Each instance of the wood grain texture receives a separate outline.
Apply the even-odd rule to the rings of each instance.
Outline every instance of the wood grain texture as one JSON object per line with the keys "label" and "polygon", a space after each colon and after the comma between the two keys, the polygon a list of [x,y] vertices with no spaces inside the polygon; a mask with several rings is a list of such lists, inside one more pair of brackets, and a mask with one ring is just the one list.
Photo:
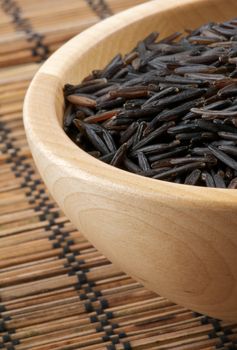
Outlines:
{"label": "wood grain texture", "polygon": [[63,100],[62,87],[67,82],[76,83],[93,69],[103,67],[107,61],[118,52],[126,53],[137,41],[153,30],[158,30],[162,36],[187,28],[193,28],[209,21],[220,21],[231,19],[237,11],[237,0],[172,0],[165,2],[158,0],[137,7],[108,19],[87,30],[71,40],[54,54],[42,67],[36,75],[28,91],[24,106],[24,122],[29,143],[36,163],[41,175],[53,196],[68,217],[94,245],[106,255],[115,264],[149,288],[184,306],[215,317],[230,320],[237,320],[237,190],[208,189],[174,184],[141,177],[112,167],[97,160],[78,148],[66,135],[62,129]]}

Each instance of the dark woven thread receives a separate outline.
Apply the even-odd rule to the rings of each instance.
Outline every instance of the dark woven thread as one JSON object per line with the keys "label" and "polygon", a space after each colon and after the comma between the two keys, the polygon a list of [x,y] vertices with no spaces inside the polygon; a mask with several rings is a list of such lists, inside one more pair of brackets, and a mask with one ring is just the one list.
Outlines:
{"label": "dark woven thread", "polygon": [[39,212],[39,221],[47,221],[50,223],[45,227],[45,231],[51,229],[51,225],[58,225],[58,227],[62,227],[64,225],[63,223],[57,224],[55,221],[59,216],[58,212],[51,211],[51,209],[56,208],[54,203],[50,203],[50,199],[43,188],[38,187],[42,185],[42,181],[39,179],[34,179],[36,173],[30,164],[24,162],[27,158],[19,155],[20,149],[14,147],[13,141],[11,138],[11,130],[4,125],[4,123],[0,122],[1,135],[1,139],[5,146],[2,150],[2,153],[7,154],[8,158],[6,159],[6,163],[13,163],[11,169],[16,177],[21,179],[20,186],[29,190],[25,192],[25,194],[28,200],[29,204],[35,204],[33,209],[37,212]]}
{"label": "dark woven thread", "polygon": [[[109,346],[115,346],[115,344],[121,344],[119,341],[127,336],[125,332],[121,332],[118,334],[114,333],[114,329],[118,328],[118,325],[112,321],[114,316],[112,312],[107,312],[106,310],[109,306],[108,302],[105,298],[101,298],[102,294],[98,291],[94,291],[94,282],[88,281],[86,273],[90,271],[87,269],[83,269],[83,264],[86,263],[82,260],[76,260],[75,257],[76,255],[80,255],[80,251],[72,252],[70,250],[70,244],[68,247],[69,251],[63,252],[60,257],[66,257],[68,262],[65,267],[70,267],[69,275],[76,275],[78,279],[78,282],[75,288],[83,292],[79,294],[80,301],[84,301],[84,308],[87,313],[96,313],[96,315],[90,316],[90,323],[100,323],[96,330],[98,332],[103,332],[106,334],[102,337],[102,341],[105,342],[111,341],[113,343]],[[123,344],[125,350],[130,350],[131,346],[129,342]],[[61,245],[64,241],[64,235],[58,242],[57,247]],[[93,304],[95,302],[99,302],[100,306],[95,308]],[[99,318],[103,315],[103,319]],[[66,254],[70,253],[70,255]]]}
{"label": "dark woven thread", "polygon": [[[4,316],[1,314],[5,311],[5,307],[2,303],[1,298],[0,299],[0,303],[1,301],[0,306],[0,333],[2,333],[7,332],[5,322]],[[1,344],[0,342],[0,346],[1,348]]]}
{"label": "dark woven thread", "polygon": [[[98,291],[93,290],[94,282],[89,281],[87,278],[88,269],[83,268],[84,260],[78,260],[75,258],[82,253],[78,250],[73,252],[70,247],[74,244],[74,240],[69,239],[69,233],[60,233],[60,225],[56,223],[51,218],[51,224],[55,227],[52,234],[48,237],[51,240],[57,241],[53,243],[52,247],[56,249],[61,248],[62,252],[58,255],[59,259],[66,258],[68,262],[63,266],[69,270],[68,275],[71,276],[77,276],[78,282],[75,286],[75,290],[80,291],[79,297],[81,301],[83,301],[85,310],[88,314],[93,313],[97,314],[90,317],[90,323],[100,323],[100,327],[97,327],[97,332],[104,332],[105,334],[102,338],[103,343],[104,342],[112,341],[112,346],[115,344],[119,344],[121,339],[125,338],[127,336],[123,331],[118,334],[114,333],[114,329],[119,326],[115,323],[111,322],[114,313],[105,311],[109,306],[108,302],[105,298],[101,298],[102,294]],[[123,344],[125,350],[130,350],[131,348],[129,341]],[[95,302],[100,304],[100,306],[95,308],[94,305]],[[99,318],[103,315],[103,319]],[[45,217],[41,215],[42,219]]]}
{"label": "dark woven thread", "polygon": [[[62,248],[62,252],[58,258],[66,257],[68,262],[66,267],[70,267],[69,275],[78,275],[78,283],[74,288],[85,291],[79,295],[81,300],[85,300],[84,304],[86,312],[90,313],[95,312],[97,316],[90,316],[91,323],[100,322],[100,326],[97,328],[97,332],[104,332],[107,334],[101,338],[104,343],[109,341],[113,342],[106,349],[116,349],[115,344],[120,343],[120,339],[126,337],[126,333],[115,334],[113,330],[118,326],[110,321],[113,317],[113,314],[104,310],[109,307],[106,299],[99,300],[101,294],[93,290],[94,283],[87,281],[86,270],[82,271],[81,266],[85,262],[81,261],[77,262],[74,257],[81,252],[71,252],[70,247],[74,242],[68,238],[69,234],[60,232],[63,225],[55,222],[55,220],[58,216],[58,213],[53,213],[49,211],[55,205],[46,203],[49,199],[44,190],[37,187],[42,184],[40,180],[32,180],[32,177],[35,173],[29,164],[24,164],[25,157],[18,155],[19,149],[14,148],[10,135],[10,129],[6,128],[3,123],[0,123],[1,137],[5,144],[3,152],[9,155],[6,162],[10,162],[14,163],[12,169],[17,177],[21,177],[23,181],[21,185],[30,189],[27,195],[32,197],[32,191],[36,191],[33,202],[41,198],[41,201],[35,209],[36,211],[40,211],[44,213],[39,215],[39,219],[43,221],[48,220],[48,216],[51,215],[51,219],[49,221],[49,225],[44,229],[48,230],[51,229],[51,225],[56,227],[53,232],[49,237],[50,240],[57,240],[52,244],[53,248]],[[231,329],[223,329],[219,320],[204,316],[200,319],[202,324],[212,324],[214,330],[208,334],[210,338],[217,338],[218,342],[216,346],[217,349],[224,347],[229,350],[237,350],[236,343],[229,340],[227,336],[232,333]],[[7,343],[7,350],[14,350],[19,341],[11,339],[11,334],[14,330],[7,331],[4,323],[7,319],[0,319],[0,325],[6,332],[3,338],[4,343]],[[129,342],[125,342],[121,344],[125,350],[130,350],[131,346]],[[95,309],[93,305],[95,301],[100,301],[100,307]],[[194,316],[198,317],[203,316],[194,312]],[[97,317],[103,314],[103,321]],[[104,329],[107,325],[111,325],[109,329]],[[4,311],[4,306],[1,307]],[[224,344],[230,344],[228,346]]]}
{"label": "dark woven thread", "polygon": [[30,164],[24,162],[26,159],[26,157],[19,155],[20,149],[14,147],[13,141],[11,137],[11,130],[8,128],[1,121],[0,125],[1,135],[1,139],[5,146],[2,150],[2,152],[8,155],[5,163],[12,163],[11,169],[16,177],[21,179],[20,186],[27,189],[25,193],[28,200],[29,204],[35,204],[33,209],[37,212],[39,212],[39,221],[48,221],[49,224],[45,226],[45,230],[50,230],[51,225],[58,225],[58,228],[63,227],[64,223],[57,224],[55,221],[59,216],[58,212],[51,211],[51,209],[56,208],[54,204],[50,203],[50,199],[43,188],[38,187],[43,185],[41,179],[34,179],[36,173]]}
{"label": "dark woven thread", "polygon": [[7,320],[8,321],[12,319],[8,316],[7,317],[2,314],[7,310],[2,302],[1,297],[0,300],[0,333],[2,333],[2,336],[1,334],[0,339],[3,339],[0,342],[0,349],[3,348],[9,350],[15,350],[15,345],[21,344],[20,343],[20,341],[16,339],[12,339],[11,335],[14,333],[15,333],[15,329],[12,329],[8,330],[6,324]]}
{"label": "dark woven thread", "polygon": [[[198,313],[193,313],[194,318],[195,317],[201,317],[200,323],[204,325],[208,324],[212,324],[213,329],[209,334],[208,332],[208,337],[211,339],[216,339],[217,341],[216,349],[220,349],[224,348],[227,350],[237,350],[237,343],[235,340],[234,342],[230,340],[228,336],[232,334],[233,333],[231,329],[232,328],[229,328],[223,329],[220,320],[205,316]],[[230,344],[228,345],[225,344]]]}
{"label": "dark woven thread", "polygon": [[[36,212],[40,211],[44,213],[39,213],[39,218],[42,222],[43,220],[49,221],[49,225],[46,226],[46,230],[50,228],[50,224],[55,224],[55,219],[59,217],[59,213],[50,211],[50,210],[56,206],[52,203],[48,203],[50,199],[43,188],[38,188],[39,185],[42,185],[42,181],[39,179],[33,179],[36,173],[30,164],[24,163],[27,157],[19,155],[20,149],[14,147],[13,141],[11,138],[11,130],[4,125],[4,123],[0,122],[1,135],[1,139],[5,146],[1,151],[8,156],[5,163],[13,163],[11,169],[16,177],[21,179],[20,186],[24,188],[30,189],[26,193],[25,191],[26,197],[32,197],[28,200],[29,204],[38,203],[34,208]],[[32,194],[34,190],[37,194]]]}
{"label": "dark woven thread", "polygon": [[[127,337],[126,332],[121,332],[117,334],[114,331],[114,329],[118,328],[118,324],[114,323],[112,320],[114,317],[113,313],[105,310],[110,306],[108,302],[105,298],[101,298],[102,294],[98,291],[93,291],[94,283],[92,282],[88,282],[86,274],[86,270],[84,270],[82,275],[80,276],[78,284],[76,288],[84,291],[84,293],[79,296],[81,300],[85,300],[84,305],[86,313],[95,313],[96,315],[90,316],[90,323],[101,323],[96,329],[98,333],[102,332],[106,334],[102,337],[102,341],[106,342],[110,341],[112,344],[107,347],[113,349],[114,349],[116,344],[122,344],[125,350],[131,350],[131,346],[129,342],[123,343],[119,340]],[[99,302],[100,306],[96,308],[93,306],[93,302]],[[83,286],[83,282],[88,284],[88,287]],[[80,267],[80,261],[77,266]],[[73,270],[71,274],[75,274]],[[99,316],[103,316],[103,320],[101,317]]]}
{"label": "dark woven thread", "polygon": [[[79,250],[75,252],[71,251],[71,245],[74,243],[67,240],[67,235],[64,234],[60,235],[59,229],[55,229],[53,233],[50,238],[55,240],[56,237],[57,243],[52,244],[54,248],[62,248],[62,252],[59,256],[59,258],[65,258],[68,260],[64,267],[70,269],[68,273],[69,276],[77,276],[78,282],[75,286],[76,290],[80,291],[79,297],[82,302],[83,300],[86,313],[94,313],[97,315],[90,316],[90,323],[100,323],[96,330],[98,332],[103,332],[106,334],[102,337],[102,341],[105,342],[111,341],[112,345],[120,343],[120,339],[126,337],[126,333],[122,332],[116,335],[113,330],[119,326],[111,321],[113,317],[113,312],[106,312],[106,310],[109,306],[108,302],[105,298],[101,298],[101,292],[93,290],[94,283],[88,280],[86,275],[89,269],[83,269],[83,264],[86,263],[82,260],[76,260],[76,256],[78,256],[82,253]],[[129,349],[130,344],[128,342],[124,344],[124,349]],[[99,302],[100,306],[96,308],[94,306],[94,302]],[[99,318],[103,315],[103,319]]]}
{"label": "dark woven thread", "polygon": [[113,14],[110,8],[106,2],[106,0],[85,0],[92,10],[97,14],[100,19],[104,19],[112,15],[114,15]]}
{"label": "dark woven thread", "polygon": [[[51,229],[51,225],[55,225],[56,227],[53,234],[57,235],[61,234],[60,229],[65,225],[62,223],[58,224],[55,220],[60,216],[57,212],[53,212],[50,210],[56,206],[52,203],[48,203],[50,199],[43,188],[37,187],[42,185],[42,181],[38,179],[35,180],[31,177],[36,174],[34,170],[30,164],[24,163],[26,157],[19,155],[20,149],[14,147],[13,140],[11,137],[11,130],[6,127],[4,123],[0,122],[0,130],[1,140],[4,144],[4,148],[1,149],[2,153],[7,155],[6,163],[12,163],[11,169],[16,177],[21,179],[20,187],[30,189],[25,193],[28,200],[29,204],[37,204],[34,208],[35,212],[39,212],[39,221],[48,221],[49,223],[45,228],[46,231]],[[15,346],[21,342],[17,339],[12,339],[11,334],[15,332],[15,329],[7,329],[5,322],[11,319],[10,317],[4,318],[1,313],[6,310],[0,299],[0,332],[3,332],[2,341],[2,347],[8,350],[15,350]],[[69,233],[64,233],[57,239],[64,241],[65,237],[68,237]],[[67,245],[73,244],[73,240],[68,240]],[[48,237],[52,240],[52,235]],[[0,347],[1,349],[1,342]]]}
{"label": "dark woven thread", "polygon": [[[54,204],[48,203],[49,199],[44,189],[38,186],[42,184],[41,180],[35,180],[31,177],[36,174],[30,165],[23,162],[26,159],[18,154],[19,149],[14,148],[14,146],[10,136],[10,130],[3,125],[5,124],[0,124],[0,127],[2,131],[2,140],[5,141],[5,146],[4,153],[9,155],[7,162],[13,162],[12,170],[17,178],[22,178],[21,187],[30,189],[26,194],[29,204],[38,204],[33,208],[36,212],[40,211],[39,218],[40,221],[49,221],[49,224],[44,228],[54,232],[48,237],[51,242],[52,240],[52,248],[56,249],[61,248],[61,252],[58,257],[59,259],[66,258],[67,262],[64,267],[69,269],[68,276],[74,275],[77,276],[78,282],[75,286],[75,290],[80,290],[79,299],[84,302],[85,311],[88,313],[95,313],[96,315],[90,317],[91,324],[92,323],[96,322],[101,324],[97,328],[97,332],[102,332],[106,334],[102,338],[102,342],[112,342],[111,346],[115,346],[115,344],[122,344],[125,350],[131,350],[130,342],[120,343],[120,339],[126,338],[126,334],[122,332],[118,334],[114,333],[114,329],[118,327],[118,325],[112,322],[113,314],[105,310],[109,307],[108,302],[105,298],[101,298],[101,293],[93,290],[94,284],[93,282],[87,280],[87,276],[86,274],[89,270],[83,268],[84,260],[76,260],[76,256],[80,255],[80,251],[71,251],[71,246],[75,243],[69,236],[69,232],[60,232],[64,225],[57,223],[58,213],[52,212],[50,210],[51,208],[55,208]],[[100,303],[99,307],[94,307],[95,302]],[[9,340],[8,335],[5,340]],[[103,319],[99,318],[103,315]]]}
{"label": "dark woven thread", "polygon": [[[60,233],[60,226],[54,229],[53,234],[48,238],[52,240],[56,240],[56,243],[53,243],[53,248],[57,249],[58,248],[62,248],[62,253],[60,253],[59,258],[66,258],[67,262],[64,266],[69,269],[68,276],[73,276],[71,275],[77,276],[78,282],[75,286],[76,290],[80,291],[79,297],[82,302],[83,300],[86,313],[96,313],[96,315],[90,316],[90,322],[93,323],[97,322],[101,325],[95,330],[98,332],[103,332],[106,334],[102,337],[102,341],[105,342],[111,341],[113,346],[120,343],[120,339],[125,338],[127,335],[123,332],[116,334],[114,333],[114,329],[118,327],[118,325],[112,322],[113,314],[112,312],[106,312],[106,310],[109,306],[108,302],[105,298],[101,298],[101,292],[93,290],[94,283],[88,280],[86,275],[89,269],[83,269],[84,260],[78,260],[75,258],[81,254],[80,250],[75,251],[71,251],[71,247],[74,243],[73,240],[68,240],[68,233],[64,234]],[[123,344],[125,350],[130,350],[131,348],[130,344],[131,343],[127,342]],[[92,305],[96,302],[99,302],[100,306],[96,308]],[[103,319],[98,318],[103,314]],[[55,223],[51,223],[55,226]]]}
{"label": "dark woven thread", "polygon": [[23,17],[22,10],[16,0],[0,0],[0,4],[4,12],[11,17],[13,23],[17,31],[21,31],[25,33],[26,37],[26,40],[34,43],[34,47],[32,49],[32,56],[39,58],[39,62],[43,61],[48,57],[49,53],[49,47],[43,42],[44,36],[41,34],[35,31],[32,25],[28,19]]}
{"label": "dark woven thread", "polygon": [[[79,296],[81,300],[84,300],[85,310],[89,313],[94,311],[98,314],[102,313],[103,308],[108,306],[106,300],[100,300],[101,308],[95,311],[92,302],[99,301],[98,297],[102,294],[93,291],[92,287],[94,283],[87,281],[86,270],[82,271],[81,267],[85,262],[81,260],[76,262],[76,256],[80,254],[80,251],[74,252],[69,248],[74,244],[74,241],[70,239],[68,232],[64,233],[60,232],[64,224],[60,224],[55,221],[58,216],[58,213],[50,212],[50,209],[54,207],[54,205],[48,202],[49,198],[43,188],[37,187],[43,183],[39,179],[33,180],[31,176],[36,174],[29,164],[23,162],[24,158],[18,154],[19,150],[14,147],[10,134],[11,130],[6,127],[3,123],[0,123],[0,130],[1,138],[5,145],[2,152],[8,155],[6,162],[9,163],[13,163],[12,170],[16,177],[21,178],[21,188],[27,188],[26,196],[30,204],[37,204],[34,208],[35,212],[40,212],[39,217],[39,221],[49,221],[49,224],[45,227],[45,231],[52,230],[51,227],[54,227],[52,234],[48,237],[51,242],[52,240],[52,248],[55,249],[61,248],[61,252],[58,257],[59,259],[66,258],[68,263],[64,266],[69,269],[68,275],[76,275],[78,279],[78,283],[75,285],[75,289],[84,291]],[[9,340],[10,333],[6,334],[5,341]],[[1,319],[1,327],[5,330],[4,322]]]}
{"label": "dark woven thread", "polygon": [[[126,350],[132,350],[131,344],[128,342],[126,342],[121,345],[123,345],[123,349]],[[116,346],[113,344],[111,345],[109,345],[105,348],[108,350],[117,350]]]}

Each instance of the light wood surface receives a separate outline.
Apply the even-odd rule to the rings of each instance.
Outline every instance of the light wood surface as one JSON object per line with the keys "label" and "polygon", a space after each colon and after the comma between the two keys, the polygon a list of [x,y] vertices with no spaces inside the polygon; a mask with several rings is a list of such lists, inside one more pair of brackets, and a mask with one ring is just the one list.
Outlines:
{"label": "light wood surface", "polygon": [[28,139],[36,164],[51,193],[67,216],[95,246],[122,269],[149,288],[174,301],[194,310],[219,318],[237,321],[237,190],[208,189],[168,183],[146,178],[119,170],[97,160],[79,149],[64,133],[61,127],[63,104],[62,86],[67,82],[76,83],[93,69],[102,67],[118,52],[126,53],[137,41],[153,30],[159,30],[162,36],[187,28],[193,28],[209,21],[221,21],[233,18],[237,12],[237,0],[158,0],[147,3],[103,21],[71,40],[54,54],[42,67],[36,75],[27,93],[24,108],[24,121]]}

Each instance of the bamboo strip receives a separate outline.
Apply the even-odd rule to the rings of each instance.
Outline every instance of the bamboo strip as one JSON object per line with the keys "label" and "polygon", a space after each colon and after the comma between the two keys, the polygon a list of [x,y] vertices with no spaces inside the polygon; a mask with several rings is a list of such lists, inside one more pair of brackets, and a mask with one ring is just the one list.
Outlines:
{"label": "bamboo strip", "polygon": [[0,115],[6,114],[10,113],[8,114],[14,113],[20,111],[21,111],[22,107],[22,102],[18,103],[20,102],[16,102],[9,105],[0,105]]}
{"label": "bamboo strip", "polygon": [[[1,238],[1,248],[6,247],[12,246],[27,242],[37,241],[42,238],[48,238],[52,234],[52,230],[48,230],[48,231],[40,229],[34,228],[33,226],[33,229],[26,232],[26,230],[23,230],[23,234],[21,231],[16,234],[13,233],[11,236],[8,236]],[[70,238],[74,237],[73,233],[75,232],[75,236],[80,236],[79,232],[74,230],[71,224],[69,222],[66,226],[66,223],[63,228],[59,231],[62,233],[70,233]],[[96,259],[97,255],[95,255]]]}
{"label": "bamboo strip", "polygon": [[[93,325],[90,324],[89,318],[79,318],[71,317],[63,320],[59,320],[53,324],[48,323],[47,325],[39,325],[33,328],[31,327],[27,327],[22,331],[18,333],[14,334],[13,338],[17,339],[28,338],[30,333],[32,336],[31,330],[35,329],[34,335],[42,335],[53,332],[75,327],[86,326],[89,328]],[[177,316],[176,322],[166,327],[173,327],[180,328],[184,325],[188,324],[193,324],[193,319],[186,316],[186,318]],[[133,319],[128,327],[122,329],[126,329],[126,333],[128,333],[130,328],[134,328],[134,323]],[[158,326],[160,327],[155,327],[157,332],[163,326]],[[121,326],[116,330],[116,333],[120,332]],[[195,320],[196,324],[198,325],[199,320]],[[98,326],[98,323],[95,323],[94,326]],[[116,319],[112,321],[118,321]],[[135,324],[137,324],[137,321],[135,321]],[[190,317],[190,312],[189,315]]]}
{"label": "bamboo strip", "polygon": [[12,92],[14,94],[15,91],[17,90],[21,90],[25,91],[29,84],[29,81],[25,80],[27,81],[21,81],[6,83],[4,85],[4,83],[0,85],[0,92]]}
{"label": "bamboo strip", "polygon": [[0,69],[0,85],[5,84],[15,83],[16,82],[29,81],[37,71],[39,69],[40,65],[41,64],[29,63],[31,64],[20,65],[20,64],[14,67],[9,67]]}
{"label": "bamboo strip", "polygon": [[[0,238],[2,237],[6,237],[19,233],[26,232],[39,228],[45,227],[48,223],[48,221],[44,220],[46,221],[42,221],[34,223],[30,223],[22,225],[16,226],[18,227],[14,227],[7,229],[1,229],[0,232]],[[1,265],[1,260],[0,263]]]}
{"label": "bamboo strip", "polygon": [[[0,304],[5,306],[5,311],[1,312],[0,317],[6,317],[5,325],[8,331],[15,331],[11,335],[11,340],[20,340],[20,344],[15,345],[15,350],[67,350],[72,349],[95,350],[105,350],[120,333],[125,332],[126,336],[115,345],[116,350],[124,350],[124,344],[129,341],[133,350],[213,350],[217,347],[225,350],[237,340],[237,327],[220,321],[220,331],[216,332],[216,337],[211,339],[208,335],[214,331],[212,323],[201,325],[202,316],[194,317],[193,313],[147,290],[110,264],[67,220],[56,206],[50,209],[33,210],[42,200],[46,205],[54,203],[47,192],[36,198],[40,190],[44,190],[44,185],[40,182],[30,195],[26,196],[30,185],[40,178],[35,168],[26,141],[22,121],[22,100],[30,80],[41,64],[29,64],[19,65],[19,63],[30,62],[39,58],[32,58],[32,49],[36,43],[26,41],[25,33],[15,33],[10,16],[3,15],[0,11],[0,64],[6,68],[0,68],[0,121],[9,131],[0,130],[0,152],[5,152],[5,135],[10,143],[6,153],[0,153],[0,288]],[[94,14],[85,1],[42,0],[37,3],[30,0],[18,0],[23,10],[22,15],[24,19],[28,17],[38,31],[45,35],[43,41],[52,52],[66,40],[88,26],[98,21],[98,16]],[[111,10],[115,12],[142,1],[120,0],[107,0]],[[98,316],[94,310],[88,313],[84,306],[93,297],[92,306],[96,309],[101,309],[100,300],[105,300],[109,303]],[[68,247],[75,255],[75,261],[68,264],[69,253],[63,256],[63,248],[69,239],[75,242]],[[78,282],[77,275],[67,275],[73,268],[88,279],[81,285],[75,288]],[[1,347],[6,350],[12,345],[1,337],[9,333],[0,333]],[[233,333],[228,335],[223,347],[219,338],[231,327]],[[36,172],[31,175],[31,181],[25,180],[29,170],[24,167],[28,165]],[[13,172],[12,168],[21,155],[26,157]],[[69,233],[60,244],[60,248],[52,248],[65,233]],[[106,325],[106,312],[112,312],[113,316]],[[54,229],[58,230],[57,239],[50,239]],[[56,212],[60,216],[54,219],[55,225],[50,225],[50,219],[54,217]],[[90,316],[98,317],[97,322],[91,323]],[[111,331],[110,337],[105,342],[106,331]],[[79,300],[82,293],[86,295],[86,300]],[[98,332],[101,321],[105,322],[103,328]],[[43,212],[45,220],[40,221],[39,216]],[[19,148],[17,155],[13,157],[15,148]],[[101,292],[96,297],[94,292]],[[13,69],[8,67],[17,64]],[[21,177],[15,176],[16,171]],[[88,281],[92,283],[90,289]],[[112,329],[115,323],[117,328]]]}
{"label": "bamboo strip", "polygon": [[[77,33],[94,24],[98,21],[98,17],[85,2],[61,4],[61,8],[57,3],[46,2],[45,7],[42,3],[40,7],[28,5],[30,4],[21,3],[22,9],[22,18],[28,18],[35,30],[41,33],[45,36],[44,43],[50,47],[50,52],[53,52],[57,47]],[[2,37],[0,43],[0,52],[3,56],[0,60],[0,66],[5,67],[11,65],[35,61],[37,61],[37,58],[33,56],[31,51],[36,43],[27,41],[24,34],[13,35],[13,28],[10,16],[4,16],[0,23],[0,33],[6,36]],[[111,3],[114,12],[120,11],[130,6],[144,2],[144,1],[138,0],[128,3],[124,1]]]}

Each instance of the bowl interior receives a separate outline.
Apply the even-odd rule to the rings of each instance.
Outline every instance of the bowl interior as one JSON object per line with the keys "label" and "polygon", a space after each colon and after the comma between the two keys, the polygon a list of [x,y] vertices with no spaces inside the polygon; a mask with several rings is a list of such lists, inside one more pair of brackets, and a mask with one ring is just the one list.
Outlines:
{"label": "bowl interior", "polygon": [[[72,83],[77,83],[81,80],[93,70],[102,68],[118,53],[124,54],[130,51],[140,39],[141,40],[152,31],[158,31],[160,34],[160,39],[175,32],[182,32],[186,29],[194,29],[201,25],[211,21],[222,21],[232,19],[237,10],[237,2],[218,0],[170,1],[170,6],[163,8],[162,1],[154,1],[154,13],[146,16],[146,11],[143,18],[143,11],[144,5],[136,7],[135,11],[141,11],[139,18],[133,21],[133,11],[131,8],[123,19],[123,26],[117,28],[117,23],[120,18],[120,16],[114,18],[114,23],[109,19],[110,26],[114,25],[109,32],[105,33],[103,26],[97,26],[96,31],[92,34],[93,44],[89,43],[85,43],[85,53],[81,54],[79,47],[78,49],[78,55],[68,62],[68,66],[63,69],[60,74],[63,83],[69,82]],[[172,6],[174,2],[177,6]]]}
{"label": "bowl interior", "polygon": [[[151,179],[125,172],[101,162],[85,153],[71,141],[62,129],[62,122],[64,106],[63,87],[65,83],[78,83],[94,69],[99,69],[103,67],[118,53],[126,53],[134,47],[137,42],[153,31],[159,31],[160,38],[185,29],[193,29],[205,23],[212,21],[220,22],[231,19],[237,11],[237,0],[170,0],[166,2],[155,0],[136,7],[103,21],[70,40],[48,59],[36,75],[31,85],[25,100],[24,119],[28,139],[34,157],[43,177],[43,169],[41,172],[41,154],[44,153],[44,161],[53,162],[60,164],[64,163],[65,168],[73,167],[78,176],[96,176],[98,182],[120,188],[146,195],[153,195],[155,201],[157,195],[164,195],[167,200],[176,200],[183,201],[185,206],[187,201],[196,201],[203,205],[203,200],[208,201],[211,206],[217,203],[229,205],[236,204],[236,190],[230,190],[212,189],[204,190],[200,187],[182,185]],[[218,196],[221,190],[224,196]]]}
{"label": "bowl interior", "polygon": [[[125,54],[135,46],[137,42],[153,31],[158,31],[161,38],[178,31],[183,31],[186,29],[193,29],[205,23],[212,21],[224,21],[232,18],[237,11],[237,2],[233,0],[226,1],[222,0],[171,0],[164,6],[163,1],[159,0],[151,3],[139,6],[113,18],[108,20],[108,32],[106,29],[103,22],[95,27],[94,30],[88,30],[75,39],[73,39],[67,44],[63,46],[63,51],[65,55],[63,63],[59,61],[62,59],[57,57],[61,50],[51,58],[54,60],[55,70],[50,67],[50,74],[54,74],[60,78],[62,85],[66,83],[70,83],[74,84],[79,82],[93,70],[102,68],[118,53]],[[63,99],[62,91],[59,92],[60,97],[61,107],[58,111],[57,115],[60,122],[62,121]],[[72,49],[73,41],[78,41],[78,48],[74,44]],[[47,64],[41,70],[47,72]],[[153,8],[153,11],[146,11],[146,9]],[[51,65],[51,59],[48,64]]]}

